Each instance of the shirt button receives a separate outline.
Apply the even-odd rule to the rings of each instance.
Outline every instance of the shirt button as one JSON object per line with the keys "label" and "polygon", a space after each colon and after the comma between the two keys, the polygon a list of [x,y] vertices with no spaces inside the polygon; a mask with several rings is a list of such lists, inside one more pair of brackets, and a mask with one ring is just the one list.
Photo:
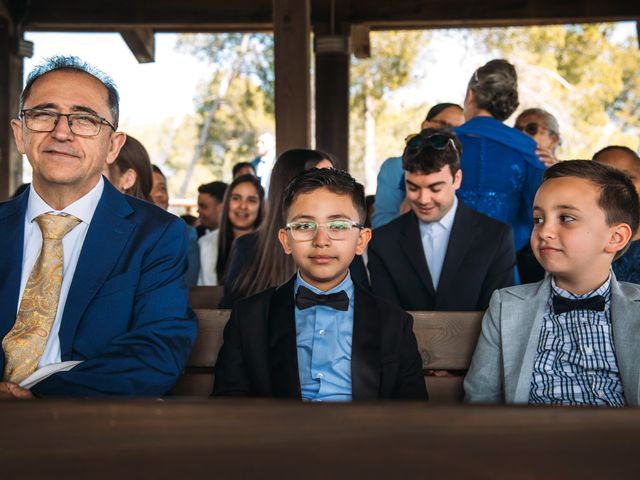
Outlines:
{"label": "shirt button", "polygon": [[318,373],[317,376],[317,378],[321,378],[320,379],[324,378],[324,374],[322,373]]}
{"label": "shirt button", "polygon": [[604,392],[601,390],[600,390],[596,392],[597,396],[600,398],[604,398]]}
{"label": "shirt button", "polygon": [[321,336],[325,336],[325,332],[326,333],[324,329],[322,329],[319,331],[319,335]]}
{"label": "shirt button", "polygon": [[593,348],[590,346],[586,346],[584,350],[587,355],[592,355],[593,353]]}

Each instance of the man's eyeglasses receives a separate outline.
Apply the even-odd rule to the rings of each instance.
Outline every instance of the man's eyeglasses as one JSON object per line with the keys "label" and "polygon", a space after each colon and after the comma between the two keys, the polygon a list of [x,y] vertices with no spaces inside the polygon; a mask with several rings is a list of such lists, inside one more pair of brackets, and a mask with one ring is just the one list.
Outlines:
{"label": "man's eyeglasses", "polygon": [[420,133],[408,135],[405,139],[406,146],[405,153],[409,155],[416,155],[420,150],[426,146],[429,146],[436,150],[446,150],[450,143],[453,147],[454,151],[458,153],[454,140],[448,136],[440,133],[436,133],[426,136],[425,136]]}
{"label": "man's eyeglasses", "polygon": [[344,240],[348,238],[352,228],[363,229],[364,225],[358,223],[351,220],[335,220],[324,223],[320,223],[311,221],[293,222],[286,224],[285,228],[290,231],[292,236],[295,241],[308,241],[313,240],[317,233],[319,227],[324,227],[328,237],[332,240]]}
{"label": "man's eyeglasses", "polygon": [[58,124],[60,117],[65,116],[72,133],[79,136],[89,137],[98,135],[103,124],[109,125],[115,132],[116,128],[109,121],[100,116],[88,113],[77,113],[65,114],[47,110],[33,109],[25,109],[20,112],[20,116],[24,119],[26,127],[30,130],[38,132],[52,132]]}
{"label": "man's eyeglasses", "polygon": [[552,130],[536,122],[532,122],[522,125],[518,125],[516,124],[514,128],[524,132],[531,136],[537,135],[540,130],[544,131],[548,131],[550,133],[554,133]]}

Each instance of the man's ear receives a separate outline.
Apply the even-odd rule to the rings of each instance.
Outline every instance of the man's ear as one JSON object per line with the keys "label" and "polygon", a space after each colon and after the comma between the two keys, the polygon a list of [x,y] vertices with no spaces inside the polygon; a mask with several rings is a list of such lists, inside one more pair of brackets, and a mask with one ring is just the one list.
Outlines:
{"label": "man's ear", "polygon": [[362,255],[364,252],[372,236],[372,232],[370,228],[364,228],[360,230],[359,235],[356,246],[356,252],[355,250],[356,255]]}
{"label": "man's ear", "polygon": [[20,154],[24,155],[26,151],[24,145],[23,130],[21,121],[17,119],[12,119],[10,123],[13,133],[16,146]]}
{"label": "man's ear", "polygon": [[117,157],[120,151],[126,140],[126,134],[122,132],[113,132],[109,139],[109,150],[107,156],[106,163],[109,165],[113,163]]}
{"label": "man's ear", "polygon": [[611,227],[608,241],[605,247],[605,253],[616,253],[622,250],[628,243],[631,239],[632,233],[631,229],[629,225],[625,223],[621,223]]}
{"label": "man's ear", "polygon": [[279,241],[282,246],[285,253],[285,254],[289,255],[292,253],[292,249],[290,247],[289,243],[289,239],[287,231],[284,229],[280,229],[278,233],[278,237]]}

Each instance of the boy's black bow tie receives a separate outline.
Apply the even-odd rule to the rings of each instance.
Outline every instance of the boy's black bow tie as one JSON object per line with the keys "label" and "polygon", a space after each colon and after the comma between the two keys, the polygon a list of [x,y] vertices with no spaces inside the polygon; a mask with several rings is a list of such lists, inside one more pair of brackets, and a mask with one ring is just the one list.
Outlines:
{"label": "boy's black bow tie", "polygon": [[583,310],[604,311],[605,307],[605,298],[601,295],[597,295],[582,299],[570,299],[554,294],[552,299],[554,314],[558,315],[564,313],[574,310]]}
{"label": "boy's black bow tie", "polygon": [[323,295],[324,294],[317,294],[303,286],[299,286],[295,299],[297,308],[304,309],[318,305],[324,305],[338,310],[347,311],[349,306],[349,298],[344,290],[335,293]]}

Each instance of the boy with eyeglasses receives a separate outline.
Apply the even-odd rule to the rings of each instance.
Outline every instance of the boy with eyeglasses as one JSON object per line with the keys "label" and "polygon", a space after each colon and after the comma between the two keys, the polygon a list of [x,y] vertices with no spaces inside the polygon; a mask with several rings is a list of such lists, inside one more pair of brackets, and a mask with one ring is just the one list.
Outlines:
{"label": "boy with eyeglasses", "polygon": [[460,166],[461,145],[455,133],[441,129],[426,129],[418,134],[409,137],[403,155],[403,166],[408,200],[411,210],[392,222],[376,230],[368,249],[369,267],[373,292],[407,310],[431,310],[470,311],[487,309],[491,294],[498,288],[513,285],[515,257],[511,227],[472,210],[457,198],[456,193],[462,181]]}
{"label": "boy with eyeglasses", "polygon": [[224,342],[216,363],[214,395],[295,398],[307,401],[349,401],[395,398],[426,400],[427,394],[422,371],[422,363],[412,328],[412,317],[397,307],[373,296],[351,279],[348,269],[355,255],[362,254],[371,237],[371,231],[363,226],[366,213],[364,188],[346,172],[330,169],[312,169],[302,173],[291,182],[284,193],[283,213],[287,226],[279,231],[279,239],[285,252],[293,256],[298,268],[296,275],[281,286],[263,291],[236,304],[224,332]]}

